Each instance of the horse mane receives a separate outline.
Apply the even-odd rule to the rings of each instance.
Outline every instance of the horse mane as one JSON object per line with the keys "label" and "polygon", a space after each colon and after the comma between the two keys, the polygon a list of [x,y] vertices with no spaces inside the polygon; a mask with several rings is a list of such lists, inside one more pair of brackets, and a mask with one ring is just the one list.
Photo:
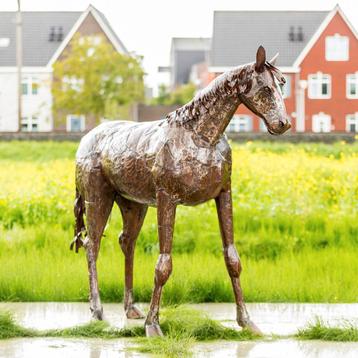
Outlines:
{"label": "horse mane", "polygon": [[[196,94],[192,100],[181,107],[170,113],[165,118],[170,122],[176,122],[185,125],[190,123],[199,117],[199,115],[209,111],[209,108],[213,106],[217,101],[219,99],[229,96],[237,95],[239,91],[239,85],[248,82],[248,78],[252,71],[250,71],[250,65],[243,65],[226,72],[217,77],[207,86]],[[249,83],[251,89],[251,82],[250,84]]]}

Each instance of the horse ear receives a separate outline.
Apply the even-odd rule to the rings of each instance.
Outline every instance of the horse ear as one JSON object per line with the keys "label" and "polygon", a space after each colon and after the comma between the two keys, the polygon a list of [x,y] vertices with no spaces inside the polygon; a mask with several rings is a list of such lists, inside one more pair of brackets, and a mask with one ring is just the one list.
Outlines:
{"label": "horse ear", "polygon": [[278,57],[279,55],[279,53],[275,53],[277,54],[268,62],[272,65],[275,65]]}
{"label": "horse ear", "polygon": [[266,52],[263,46],[259,46],[259,47],[257,51],[256,58],[255,70],[260,73],[264,71],[264,68],[266,60]]}

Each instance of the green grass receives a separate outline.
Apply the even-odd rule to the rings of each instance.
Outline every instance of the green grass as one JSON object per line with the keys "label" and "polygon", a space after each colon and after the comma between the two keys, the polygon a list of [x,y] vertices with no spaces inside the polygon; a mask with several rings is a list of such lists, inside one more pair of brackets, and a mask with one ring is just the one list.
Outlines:
{"label": "green grass", "polygon": [[358,342],[358,328],[353,325],[352,323],[346,322],[343,327],[330,327],[320,319],[318,317],[315,322],[309,325],[305,328],[299,331],[296,336],[297,338],[305,340],[323,340],[328,341],[351,342]]}
{"label": "green grass", "polygon": [[[247,341],[265,339],[269,337],[253,335],[250,331],[227,328],[217,321],[211,319],[203,312],[179,306],[163,309],[161,317],[161,327],[165,337],[145,338],[143,326],[120,329],[112,327],[105,321],[93,321],[83,325],[63,329],[39,330],[25,328],[17,324],[9,312],[0,313],[0,339],[27,337],[95,338],[107,339],[134,338],[134,350],[141,352],[156,354],[171,357],[188,356],[192,355],[191,347],[197,342],[218,340],[239,341]],[[348,322],[341,328],[328,326],[321,320],[317,318],[315,322],[304,329],[300,330],[292,337],[304,340],[319,340],[349,342],[358,342],[358,328]],[[270,340],[286,338],[286,336],[270,336]]]}
{"label": "green grass", "polygon": [[[243,263],[242,283],[247,302],[356,302],[358,298],[356,279],[358,275],[358,164],[358,145],[334,144],[249,143],[233,146],[233,183],[234,225],[236,245]],[[88,301],[88,285],[84,250],[78,256],[68,250],[73,235],[74,159],[77,143],[33,142],[0,142],[0,301]],[[178,207],[173,245],[173,274],[164,288],[164,303],[205,302],[233,301],[231,285],[224,263],[215,205],[212,201],[196,207]],[[122,301],[124,261],[117,239],[122,226],[119,210],[115,206],[102,242],[98,265],[101,295],[104,302],[117,302]],[[149,301],[153,285],[154,268],[158,253],[158,245],[155,209],[150,209],[137,242],[135,265],[135,295],[138,301]]]}
{"label": "green grass", "polygon": [[0,312],[0,339],[4,339],[24,337],[32,337],[36,336],[37,332],[37,331],[30,329],[29,329],[22,327],[16,323],[11,313],[9,312]]}
{"label": "green grass", "polygon": [[[267,259],[258,260],[242,257],[243,271],[241,275],[246,302],[356,302],[358,298],[356,280],[358,276],[357,249],[344,249],[328,248],[323,250],[307,250],[294,254],[286,254],[275,260]],[[0,273],[0,301],[88,301],[88,279],[85,255],[83,250],[77,255],[68,250],[68,242],[61,236],[52,238],[53,250],[47,245],[38,247],[35,243],[26,243],[19,238],[8,240],[2,245]],[[195,254],[173,254],[173,273],[164,288],[163,299],[164,304],[173,304],[189,302],[233,302],[231,283],[221,254],[195,252]],[[98,264],[100,292],[103,302],[121,302],[123,297],[124,262],[123,255],[114,239],[106,237],[103,242]],[[134,292],[137,300],[141,302],[149,302],[153,287],[154,271],[157,254],[145,254],[138,251],[135,258]]]}
{"label": "green grass", "polygon": [[190,356],[190,349],[195,342],[215,340],[246,341],[262,338],[246,330],[239,331],[225,327],[220,323],[211,319],[202,312],[184,307],[177,307],[163,309],[161,326],[165,337],[145,338],[144,328],[136,326],[129,328],[119,329],[112,327],[105,321],[93,321],[84,325],[61,329],[46,330],[42,331],[24,328],[17,324],[9,312],[0,313],[0,339],[4,339],[24,337],[51,337],[74,338],[100,338],[104,339],[135,338],[136,345],[134,349],[138,351],[163,355],[168,356]]}
{"label": "green grass", "polygon": [[230,328],[225,327],[220,323],[210,318],[203,312],[183,307],[176,306],[163,310],[163,321],[161,325],[163,332],[167,335],[175,337],[191,337],[199,341],[224,340],[251,340],[260,338],[247,330],[240,330],[240,331]]}

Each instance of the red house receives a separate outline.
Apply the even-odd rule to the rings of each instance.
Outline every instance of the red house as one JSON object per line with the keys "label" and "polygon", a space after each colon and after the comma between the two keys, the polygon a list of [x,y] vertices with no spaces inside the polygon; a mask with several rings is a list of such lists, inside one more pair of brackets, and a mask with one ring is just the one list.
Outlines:
{"label": "red house", "polygon": [[[292,132],[358,132],[358,34],[338,5],[331,11],[218,11],[214,13],[214,24],[208,69],[204,81],[200,84],[204,86],[221,73],[235,66],[254,61],[257,47],[261,44],[265,47],[269,58],[279,51],[278,65],[288,80],[283,91],[288,115],[292,118]],[[243,106],[240,106],[229,126],[228,131],[266,131],[262,121]]]}

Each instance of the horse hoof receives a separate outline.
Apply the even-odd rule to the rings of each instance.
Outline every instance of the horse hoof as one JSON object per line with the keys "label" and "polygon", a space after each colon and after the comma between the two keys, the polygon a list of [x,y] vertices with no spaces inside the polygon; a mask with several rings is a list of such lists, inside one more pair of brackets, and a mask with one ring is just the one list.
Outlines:
{"label": "horse hoof", "polygon": [[145,317],[141,310],[134,305],[131,305],[126,311],[126,317],[129,319],[141,319],[145,318]]}
{"label": "horse hoof", "polygon": [[92,314],[92,318],[96,320],[103,320],[103,308],[97,309],[90,308]]}
{"label": "horse hoof", "polygon": [[244,328],[248,330],[255,335],[259,336],[263,336],[263,335],[262,331],[258,328],[254,322],[250,321],[242,328]]}
{"label": "horse hoof", "polygon": [[160,324],[153,323],[155,324],[146,324],[145,326],[146,336],[148,337],[152,337],[163,336],[163,334],[159,325]]}

